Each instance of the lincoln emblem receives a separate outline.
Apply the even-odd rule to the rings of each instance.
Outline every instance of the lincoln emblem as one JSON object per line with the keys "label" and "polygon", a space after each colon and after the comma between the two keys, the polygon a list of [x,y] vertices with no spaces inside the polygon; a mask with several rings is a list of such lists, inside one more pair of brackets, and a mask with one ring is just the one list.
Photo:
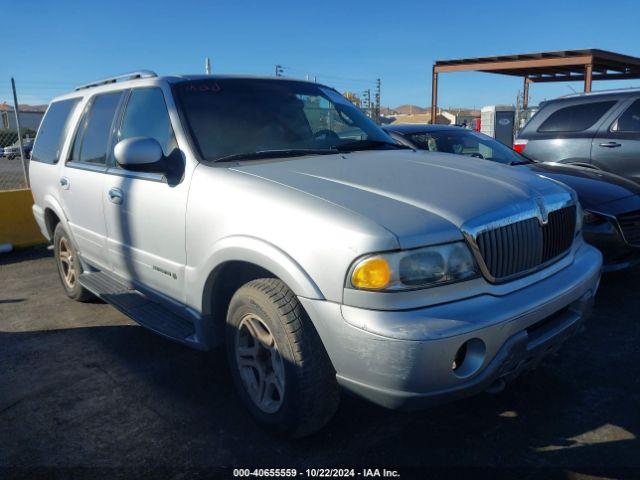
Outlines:
{"label": "lincoln emblem", "polygon": [[540,213],[539,220],[542,225],[546,225],[548,222],[548,212],[546,206],[542,197],[535,197],[535,200],[538,206]]}

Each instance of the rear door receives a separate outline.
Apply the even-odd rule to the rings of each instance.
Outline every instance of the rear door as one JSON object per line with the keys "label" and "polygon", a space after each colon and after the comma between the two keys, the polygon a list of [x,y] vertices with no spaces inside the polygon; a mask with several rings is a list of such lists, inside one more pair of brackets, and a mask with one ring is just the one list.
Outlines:
{"label": "rear door", "polygon": [[594,97],[589,98],[579,97],[548,103],[544,105],[525,127],[520,137],[529,140],[523,152],[529,157],[539,161],[568,163],[589,165],[591,158],[591,149],[592,141],[603,119],[617,103],[617,99]]}
{"label": "rear door", "polygon": [[626,177],[640,183],[640,96],[627,99],[608,119],[601,127],[592,143],[592,163],[602,169]]}
{"label": "rear door", "polygon": [[59,178],[60,196],[74,239],[83,258],[101,268],[108,268],[109,261],[106,251],[106,228],[103,209],[102,192],[106,168],[107,151],[112,139],[115,118],[122,98],[122,92],[110,92],[93,96],[89,101],[77,128],[69,156]]}
{"label": "rear door", "polygon": [[34,212],[41,227],[44,227],[44,199],[46,195],[50,195],[54,198],[59,198],[60,165],[58,165],[67,138],[69,129],[73,123],[72,118],[75,118],[75,111],[81,98],[74,98],[55,102],[50,105],[40,125],[29,163],[29,176],[31,188],[37,206]]}

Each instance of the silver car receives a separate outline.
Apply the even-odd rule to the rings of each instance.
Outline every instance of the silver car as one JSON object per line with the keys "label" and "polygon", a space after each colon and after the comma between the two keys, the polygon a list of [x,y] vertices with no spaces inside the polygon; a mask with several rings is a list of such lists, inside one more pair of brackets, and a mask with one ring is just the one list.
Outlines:
{"label": "silver car", "polygon": [[148,71],[85,85],[51,102],[38,133],[30,164],[35,217],[44,235],[53,242],[60,277],[67,296],[82,302],[96,295],[149,329],[200,350],[225,343],[232,375],[242,401],[259,423],[285,435],[302,436],[323,427],[337,409],[340,388],[389,408],[420,408],[502,386],[524,370],[534,366],[581,326],[598,287],[602,255],[582,240],[580,208],[573,190],[536,174],[445,154],[425,154],[399,146],[338,92],[320,84],[284,79],[229,76],[158,76]]}

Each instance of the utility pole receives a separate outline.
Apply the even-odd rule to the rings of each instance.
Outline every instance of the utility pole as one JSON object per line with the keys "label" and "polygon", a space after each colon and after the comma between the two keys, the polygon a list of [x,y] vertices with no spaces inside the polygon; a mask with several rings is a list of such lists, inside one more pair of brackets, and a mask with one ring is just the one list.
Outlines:
{"label": "utility pole", "polygon": [[211,75],[211,64],[210,59],[211,58],[207,57],[205,59],[205,74],[207,75]]}
{"label": "utility pole", "polygon": [[280,65],[275,65],[275,76],[278,77],[283,77],[284,67]]}
{"label": "utility pole", "polygon": [[18,140],[21,158],[24,178],[25,180],[25,185],[28,189],[30,187],[29,182],[27,171],[24,148],[23,149],[22,135],[19,116],[19,106],[17,98],[15,83],[13,76],[11,82],[14,104],[14,110],[16,123],[16,127],[18,135]]}
{"label": "utility pole", "polygon": [[372,90],[368,89],[363,92],[363,107],[367,116],[372,117],[371,110],[371,91]]}
{"label": "utility pole", "polygon": [[376,81],[375,100],[375,119],[376,123],[380,124],[380,112],[381,90],[381,79],[377,77]]}

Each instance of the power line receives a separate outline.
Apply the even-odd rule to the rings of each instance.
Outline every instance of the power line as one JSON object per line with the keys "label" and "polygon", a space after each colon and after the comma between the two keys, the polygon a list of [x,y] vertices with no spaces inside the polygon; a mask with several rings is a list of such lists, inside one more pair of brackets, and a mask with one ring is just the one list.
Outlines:
{"label": "power line", "polygon": [[74,85],[78,82],[61,81],[41,80],[20,80],[20,85],[26,84],[45,85]]}
{"label": "power line", "polygon": [[[375,79],[352,78],[348,77],[339,76],[326,74],[316,72],[314,75],[319,78],[325,78],[329,79],[347,81],[345,82],[364,83],[371,84],[375,82]],[[307,74],[311,70],[297,67],[287,67],[287,71],[299,72],[303,72]]]}

